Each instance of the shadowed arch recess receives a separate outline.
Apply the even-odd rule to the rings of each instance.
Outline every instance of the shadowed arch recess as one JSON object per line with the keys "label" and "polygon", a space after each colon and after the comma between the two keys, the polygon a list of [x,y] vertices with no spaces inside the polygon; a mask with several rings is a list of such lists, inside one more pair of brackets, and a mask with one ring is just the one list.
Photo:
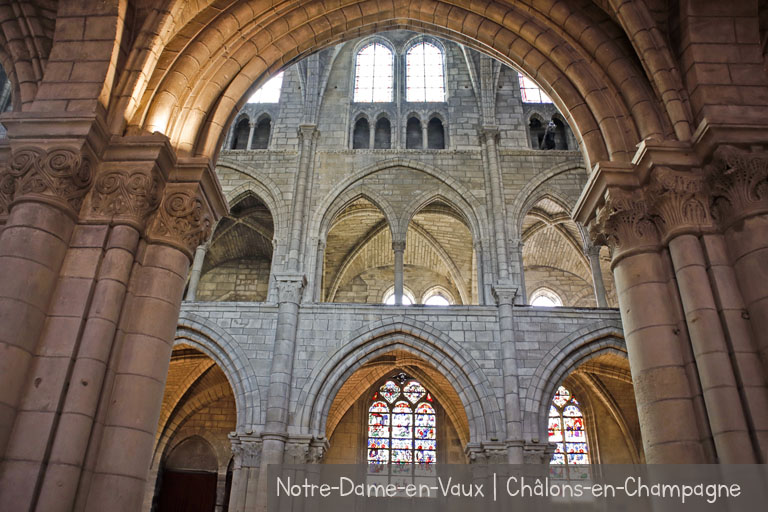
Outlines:
{"label": "shadowed arch recess", "polygon": [[[604,159],[628,160],[639,140],[650,137],[664,137],[672,132],[672,123],[662,112],[662,106],[634,56],[600,27],[600,22],[614,23],[607,15],[579,9],[578,3],[565,0],[547,0],[532,6],[523,1],[507,6],[492,1],[468,2],[428,1],[416,3],[396,1],[389,3],[366,1],[335,4],[331,7],[319,0],[304,2],[283,2],[268,6],[256,1],[233,2],[226,8],[208,12],[210,20],[178,54],[163,53],[164,47],[154,47],[168,67],[153,69],[148,82],[132,93],[143,98],[122,115],[135,127],[169,134],[174,146],[190,154],[216,156],[222,134],[251,91],[256,89],[272,72],[316,50],[349,39],[384,30],[406,28],[453,39],[522,69],[542,86],[575,128],[590,164]],[[591,26],[589,37],[580,37]]]}

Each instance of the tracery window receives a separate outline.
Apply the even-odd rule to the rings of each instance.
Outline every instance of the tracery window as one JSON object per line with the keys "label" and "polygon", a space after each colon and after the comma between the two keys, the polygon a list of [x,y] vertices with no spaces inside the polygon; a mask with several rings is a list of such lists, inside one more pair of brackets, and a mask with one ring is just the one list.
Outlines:
{"label": "tracery window", "polygon": [[518,73],[523,103],[552,103],[552,100],[529,78],[521,73]]}
{"label": "tracery window", "polygon": [[369,464],[433,464],[437,462],[437,436],[436,413],[432,396],[420,383],[404,373],[399,373],[388,380],[373,394],[368,416],[367,449],[367,460]]}
{"label": "tracery window", "polygon": [[579,403],[567,388],[560,386],[557,390],[552,400],[549,411],[548,428],[549,443],[556,443],[556,449],[549,464],[566,466],[589,464],[589,452],[583,415]]}
{"label": "tracery window", "polygon": [[393,98],[393,53],[386,45],[377,42],[373,42],[362,47],[358,52],[356,57],[355,70],[354,102],[391,102]]}
{"label": "tracery window", "polygon": [[280,98],[280,94],[283,81],[284,73],[280,72],[263,85],[249,98],[248,103],[278,103]]}
{"label": "tracery window", "polygon": [[[381,302],[385,304],[390,305],[394,305],[395,303],[394,286],[386,291]],[[402,304],[405,305],[411,305],[415,302],[413,293],[404,287],[403,291]]]}
{"label": "tracery window", "polygon": [[546,288],[539,288],[532,293],[530,297],[530,303],[532,306],[547,307],[559,307],[563,305],[562,300],[558,294],[553,291]]}
{"label": "tracery window", "polygon": [[406,54],[406,102],[445,102],[445,91],[443,57],[443,52],[434,44],[422,40],[410,47]]}
{"label": "tracery window", "polygon": [[434,306],[448,306],[454,303],[453,297],[444,289],[441,287],[437,286],[428,290],[424,295],[421,302],[425,305]]}

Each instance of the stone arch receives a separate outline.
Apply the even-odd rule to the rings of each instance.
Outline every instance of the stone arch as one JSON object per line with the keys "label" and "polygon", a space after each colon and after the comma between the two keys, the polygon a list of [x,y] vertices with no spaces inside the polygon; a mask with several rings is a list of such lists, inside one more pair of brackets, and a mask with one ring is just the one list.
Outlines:
{"label": "stone arch", "polygon": [[159,465],[170,452],[170,444],[182,423],[196,412],[210,404],[220,399],[227,397],[231,387],[226,383],[221,383],[206,390],[204,398],[200,398],[194,399],[187,403],[173,415],[173,421],[164,425],[163,431],[158,433],[159,437],[156,442],[151,468],[157,468]]}
{"label": "stone arch", "polygon": [[[519,191],[508,210],[514,217],[508,220],[508,225],[514,227],[515,232],[509,235],[513,238],[520,238],[522,234],[521,229],[524,215],[530,208],[540,197],[533,198],[538,189],[546,182],[556,176],[572,170],[583,169],[583,167],[572,162],[564,162],[556,165],[533,178]],[[572,209],[570,201],[563,198],[562,201]],[[549,193],[556,196],[556,193],[548,192]]]}
{"label": "stone arch", "polygon": [[[513,4],[505,11],[493,8],[487,1],[445,8],[442,1],[434,0],[418,7],[405,3],[371,14],[368,9],[355,9],[350,5],[329,8],[314,1],[296,7],[276,5],[266,9],[255,5],[241,24],[228,23],[232,12],[218,13],[211,11],[212,20],[194,39],[209,42],[206,59],[196,59],[191,55],[205,45],[192,43],[172,63],[165,76],[154,76],[135,93],[135,97],[144,96],[131,122],[148,130],[168,133],[174,146],[191,153],[212,156],[216,153],[221,132],[241,104],[245,95],[264,75],[312,51],[350,38],[363,36],[386,29],[417,28],[429,34],[446,36],[496,57],[510,65],[516,65],[543,84],[560,109],[573,117],[589,162],[611,158],[625,161],[634,151],[634,146],[640,139],[665,135],[671,128],[668,118],[660,113],[660,104],[634,55],[594,26],[590,37],[578,37],[595,20],[560,0],[544,0],[535,6]],[[214,80],[225,68],[230,81]],[[215,42],[210,35],[217,31],[219,41]],[[237,40],[232,31],[237,26]]]}
{"label": "stone arch", "polygon": [[215,361],[225,375],[234,394],[237,411],[237,423],[239,429],[262,423],[263,409],[261,405],[261,395],[258,383],[252,371],[247,367],[249,359],[236,340],[229,334],[215,324],[190,312],[185,311],[180,314],[175,339],[179,342],[189,345],[201,351]]}
{"label": "stone arch", "polygon": [[325,432],[328,410],[334,398],[346,379],[365,363],[394,350],[401,350],[422,359],[443,373],[452,381],[464,407],[469,424],[471,442],[503,437],[504,429],[497,396],[484,371],[460,345],[439,331],[423,323],[401,316],[395,316],[375,322],[354,332],[331,353],[315,367],[298,400],[295,413],[297,426],[304,432],[322,436]]}
{"label": "stone arch", "polygon": [[263,201],[272,214],[275,228],[275,239],[287,239],[287,233],[289,221],[289,209],[278,186],[265,174],[249,166],[222,159],[217,163],[217,167],[230,169],[248,176],[251,179],[228,191],[224,195],[230,208],[251,192]]}
{"label": "stone arch", "polygon": [[541,440],[546,440],[546,420],[549,401],[556,388],[563,379],[581,364],[603,354],[614,354],[626,358],[627,354],[623,331],[619,322],[602,321],[581,328],[558,342],[543,358],[533,374],[525,394],[521,395],[521,405],[525,417],[524,429],[527,436]]}
{"label": "stone arch", "polygon": [[[573,211],[574,205],[572,201],[558,192],[542,186],[542,188],[534,192],[524,204],[520,213],[517,218],[517,224],[516,228],[522,240],[523,234],[522,227],[525,217],[538,202],[544,199],[550,200],[557,204],[567,212]],[[583,228],[573,218],[569,219],[575,224],[581,237],[580,243],[583,245],[579,247],[574,247],[580,254],[583,253],[583,246],[588,239],[585,235]]]}
{"label": "stone arch", "polygon": [[363,198],[369,201],[381,211],[391,231],[393,239],[395,235],[394,226],[396,226],[397,216],[394,209],[387,200],[382,197],[369,187],[362,186],[349,189],[338,195],[326,209],[322,210],[324,213],[320,220],[321,224],[318,227],[318,231],[312,231],[315,233],[319,232],[319,238],[325,240],[337,215],[343,211],[345,207],[355,200]]}
{"label": "stone arch", "polygon": [[[422,172],[444,183],[451,192],[464,200],[460,201],[469,206],[474,218],[483,220],[478,227],[485,226],[484,208],[467,187],[438,168],[418,161],[405,158],[395,158],[376,163],[362,169],[345,178],[335,185],[324,198],[319,201],[310,225],[309,233],[326,233],[332,217],[328,218],[328,214],[331,210],[332,205],[337,204],[339,197],[347,191],[353,184],[369,175],[395,167],[399,167]],[[393,229],[400,229],[400,220],[390,207],[391,214],[384,213]],[[393,235],[397,233],[404,233],[404,230],[393,231]],[[485,233],[485,229],[481,229],[480,234]]]}
{"label": "stone arch", "polygon": [[487,235],[487,228],[476,215],[471,205],[460,195],[450,188],[446,188],[438,191],[426,191],[413,199],[402,212],[398,219],[397,229],[399,235],[405,236],[405,232],[414,216],[431,203],[437,200],[445,202],[459,213],[463,221],[467,226],[472,234],[474,241],[482,239]]}

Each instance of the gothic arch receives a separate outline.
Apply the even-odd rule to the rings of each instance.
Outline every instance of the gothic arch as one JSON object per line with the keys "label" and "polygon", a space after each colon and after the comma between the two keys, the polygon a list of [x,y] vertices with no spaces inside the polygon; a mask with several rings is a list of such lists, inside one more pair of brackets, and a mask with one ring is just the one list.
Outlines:
{"label": "gothic arch", "polygon": [[550,399],[557,387],[565,377],[583,363],[600,355],[611,353],[626,358],[627,354],[623,331],[619,322],[602,321],[582,328],[561,340],[542,358],[541,362],[534,372],[525,394],[521,396],[521,408],[523,409],[525,421],[524,428],[526,435],[533,438],[546,439],[546,419]]}
{"label": "gothic arch", "polygon": [[413,355],[432,365],[451,380],[465,410],[469,424],[471,442],[480,441],[503,436],[504,429],[497,397],[485,373],[468,353],[457,343],[432,327],[402,316],[396,316],[375,322],[354,332],[320,363],[314,369],[299,398],[295,413],[298,425],[304,432],[322,436],[325,432],[328,410],[341,386],[354,372],[367,362],[395,350],[399,350]]}
{"label": "gothic arch", "polygon": [[[468,206],[472,214],[469,218],[473,218],[484,221],[478,223],[479,233],[484,233],[481,227],[485,225],[484,210],[480,203],[466,187],[443,171],[436,167],[405,158],[395,158],[376,163],[360,170],[340,181],[329,192],[318,204],[311,222],[309,232],[323,234],[327,232],[330,221],[333,217],[329,217],[329,212],[333,211],[332,206],[338,203],[340,196],[355,190],[352,185],[363,178],[380,171],[398,167],[422,172],[444,183],[447,188],[438,192],[456,198],[463,198],[455,202]],[[376,205],[382,209],[393,230],[393,236],[404,232],[401,225],[401,220],[391,207],[389,215],[380,205]],[[348,187],[353,190],[347,191]]]}
{"label": "gothic arch", "polygon": [[336,197],[329,207],[323,210],[323,214],[319,228],[319,235],[320,239],[325,240],[333,224],[334,219],[352,202],[358,199],[365,199],[371,203],[379,209],[384,217],[394,237],[395,233],[394,228],[397,217],[394,209],[387,200],[382,197],[369,187],[365,186],[355,187],[345,191]]}
{"label": "gothic arch", "polygon": [[[272,215],[275,228],[275,238],[280,239],[287,237],[289,218],[289,209],[277,185],[265,174],[249,166],[222,159],[217,163],[217,167],[230,169],[248,176],[250,180],[228,191],[224,195],[230,208],[249,193],[253,193],[264,202]],[[212,232],[216,231],[214,225]]]}
{"label": "gothic arch", "polygon": [[[537,190],[546,182],[556,176],[573,170],[584,168],[572,162],[563,162],[539,174],[528,182],[518,193],[508,209],[514,217],[508,220],[508,225],[513,227],[515,232],[510,234],[510,238],[520,238],[522,234],[520,228],[522,225],[522,220],[526,213],[530,208],[539,198],[536,194]],[[560,200],[570,207],[570,202],[563,198]]]}
{"label": "gothic arch", "polygon": [[[144,97],[134,112],[132,107],[122,115],[134,125],[168,134],[174,146],[191,154],[214,156],[220,146],[221,132],[244,101],[248,91],[259,85],[267,74],[312,51],[349,39],[388,29],[416,27],[427,33],[451,38],[521,68],[540,83],[562,111],[567,111],[574,120],[589,162],[607,159],[627,160],[634,151],[634,146],[640,139],[667,135],[672,129],[669,117],[633,55],[603,32],[593,28],[591,37],[579,37],[593,20],[561,0],[547,0],[534,6],[513,4],[506,11],[489,2],[476,2],[463,7],[434,0],[415,6],[405,3],[371,13],[368,9],[345,5],[330,9],[318,0],[299,5],[276,5],[266,9],[254,4],[248,9],[239,4],[221,12],[210,10],[211,20],[170,64],[167,70],[151,71],[149,82],[133,85],[132,98]],[[151,48],[167,59],[160,43]],[[194,58],[204,47],[207,59]],[[213,79],[225,74],[230,80]],[[239,23],[231,23],[232,15],[239,19]]]}
{"label": "gothic arch", "polygon": [[227,378],[234,394],[237,411],[237,422],[238,428],[262,423],[263,409],[261,405],[261,395],[255,375],[247,367],[249,359],[236,340],[229,334],[215,324],[190,312],[181,312],[175,338],[177,343],[182,343],[192,346],[209,356],[221,369]]}

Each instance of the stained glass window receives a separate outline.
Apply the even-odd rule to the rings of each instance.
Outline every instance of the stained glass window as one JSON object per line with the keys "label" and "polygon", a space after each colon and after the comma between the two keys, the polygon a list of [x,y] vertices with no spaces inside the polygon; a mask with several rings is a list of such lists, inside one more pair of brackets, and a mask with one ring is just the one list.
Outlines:
{"label": "stained glass window", "polygon": [[374,394],[369,408],[368,423],[367,460],[369,464],[436,464],[436,414],[432,396],[420,383],[405,374],[401,373],[384,382]]}
{"label": "stained glass window", "polygon": [[529,78],[521,73],[519,73],[519,80],[523,103],[552,103],[552,100]]}
{"label": "stained glass window", "polygon": [[445,92],[443,58],[443,53],[437,46],[428,42],[422,41],[411,46],[406,54],[406,101],[411,102],[445,102]]}
{"label": "stained glass window", "polygon": [[355,68],[354,102],[393,102],[393,55],[391,50],[381,43],[374,42],[364,46],[357,54]]}
{"label": "stained glass window", "polygon": [[284,75],[281,71],[263,85],[249,98],[248,103],[278,103],[280,98],[280,94]]}
{"label": "stained glass window", "polygon": [[589,452],[583,415],[578,402],[567,388],[560,386],[557,390],[550,405],[548,423],[548,433],[549,443],[556,443],[556,449],[549,464],[566,466],[589,464]]}

